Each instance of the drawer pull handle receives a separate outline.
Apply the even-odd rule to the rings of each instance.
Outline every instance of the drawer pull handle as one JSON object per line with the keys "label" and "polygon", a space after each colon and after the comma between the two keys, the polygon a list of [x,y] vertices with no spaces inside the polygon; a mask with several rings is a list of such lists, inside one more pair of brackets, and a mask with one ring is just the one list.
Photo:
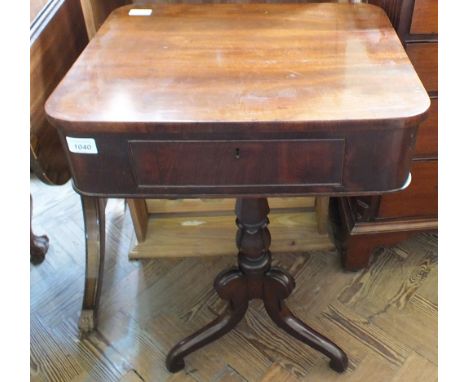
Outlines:
{"label": "drawer pull handle", "polygon": [[241,149],[237,148],[235,150],[235,157],[236,159],[240,159],[240,150]]}

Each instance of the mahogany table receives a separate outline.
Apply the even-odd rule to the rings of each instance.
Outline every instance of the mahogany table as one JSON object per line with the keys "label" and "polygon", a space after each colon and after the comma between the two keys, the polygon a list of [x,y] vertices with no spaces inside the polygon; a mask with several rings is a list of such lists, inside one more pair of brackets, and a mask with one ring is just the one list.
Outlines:
{"label": "mahogany table", "polygon": [[238,267],[220,273],[214,284],[216,292],[229,303],[224,314],[175,346],[166,358],[169,371],[182,370],[187,355],[231,330],[244,317],[250,299],[262,299],[268,314],[279,327],[329,357],[332,369],[343,372],[347,366],[347,355],[336,345],[295,317],[283,302],[294,289],[294,279],[285,271],[271,267],[270,236],[268,229],[268,196],[305,195],[349,195],[378,194],[402,189],[407,185],[417,129],[429,106],[429,99],[385,13],[379,8],[364,4],[273,4],[211,5],[159,5],[137,10],[134,6],[120,8],[113,12],[48,100],[46,110],[49,119],[57,129],[66,150],[75,188],[82,196],[87,234],[87,259],[85,294],[80,325],[83,330],[94,328],[103,270],[105,198],[236,197]]}

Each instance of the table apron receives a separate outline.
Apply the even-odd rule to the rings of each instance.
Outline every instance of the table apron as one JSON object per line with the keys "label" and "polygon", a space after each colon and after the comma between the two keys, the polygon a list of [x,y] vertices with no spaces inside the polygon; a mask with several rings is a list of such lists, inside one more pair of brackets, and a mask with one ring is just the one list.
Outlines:
{"label": "table apron", "polygon": [[88,134],[84,136],[75,133],[61,134],[62,143],[67,147],[67,138],[93,139],[97,149],[92,153],[78,153],[68,150],[67,154],[76,190],[80,193],[93,196],[138,197],[159,197],[238,196],[328,194],[344,195],[373,193],[382,193],[402,189],[409,175],[417,128],[378,129],[360,131],[359,134],[333,131],[328,134],[310,134],[304,138],[230,139],[192,139],[162,138],[148,134]]}

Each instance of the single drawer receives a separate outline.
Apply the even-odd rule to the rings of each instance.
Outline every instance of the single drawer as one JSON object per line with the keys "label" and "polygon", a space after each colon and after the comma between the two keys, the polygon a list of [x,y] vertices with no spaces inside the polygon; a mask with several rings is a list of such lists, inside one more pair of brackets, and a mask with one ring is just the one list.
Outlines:
{"label": "single drawer", "polygon": [[407,53],[417,72],[424,86],[428,92],[433,92],[438,90],[438,43],[411,43],[406,46]]}
{"label": "single drawer", "polygon": [[427,158],[432,157],[437,157],[438,147],[438,98],[432,98],[428,116],[426,120],[419,126],[416,144],[415,149],[415,157],[423,157]]}
{"label": "single drawer", "polygon": [[403,191],[385,195],[382,196],[379,209],[379,218],[425,217],[430,216],[437,216],[438,203],[437,194],[438,172],[437,159],[430,161],[414,161],[411,169],[412,181],[408,188]]}
{"label": "single drawer", "polygon": [[252,185],[258,186],[279,185],[301,185],[342,184],[342,178],[345,143],[343,139],[319,139],[313,140],[228,141],[130,141],[131,167],[138,187],[186,187],[190,186],[201,187],[220,187],[225,186],[238,187]]}
{"label": "single drawer", "polygon": [[411,24],[410,33],[413,34],[434,34],[438,33],[438,0],[415,0]]}

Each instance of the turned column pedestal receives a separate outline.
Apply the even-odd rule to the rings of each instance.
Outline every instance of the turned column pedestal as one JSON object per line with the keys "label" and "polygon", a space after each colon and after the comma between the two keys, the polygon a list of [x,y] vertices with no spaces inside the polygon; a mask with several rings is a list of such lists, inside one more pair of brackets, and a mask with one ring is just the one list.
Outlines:
{"label": "turned column pedestal", "polygon": [[184,369],[184,357],[207,344],[219,338],[234,328],[243,317],[248,309],[249,301],[253,299],[262,299],[268,314],[279,327],[297,339],[305,343],[329,357],[331,368],[341,373],[347,368],[348,360],[346,354],[336,345],[328,339],[315,331],[293,315],[287,307],[284,301],[291,293],[295,286],[294,278],[283,270],[271,267],[271,254],[269,250],[271,238],[268,228],[268,216],[269,210],[268,203],[266,198],[237,199],[236,206],[237,223],[238,228],[236,242],[239,251],[238,256],[238,267],[221,272],[215,280],[214,286],[219,296],[228,302],[227,308],[223,314],[203,328],[178,343],[169,353],[166,360],[168,371],[175,372]]}

